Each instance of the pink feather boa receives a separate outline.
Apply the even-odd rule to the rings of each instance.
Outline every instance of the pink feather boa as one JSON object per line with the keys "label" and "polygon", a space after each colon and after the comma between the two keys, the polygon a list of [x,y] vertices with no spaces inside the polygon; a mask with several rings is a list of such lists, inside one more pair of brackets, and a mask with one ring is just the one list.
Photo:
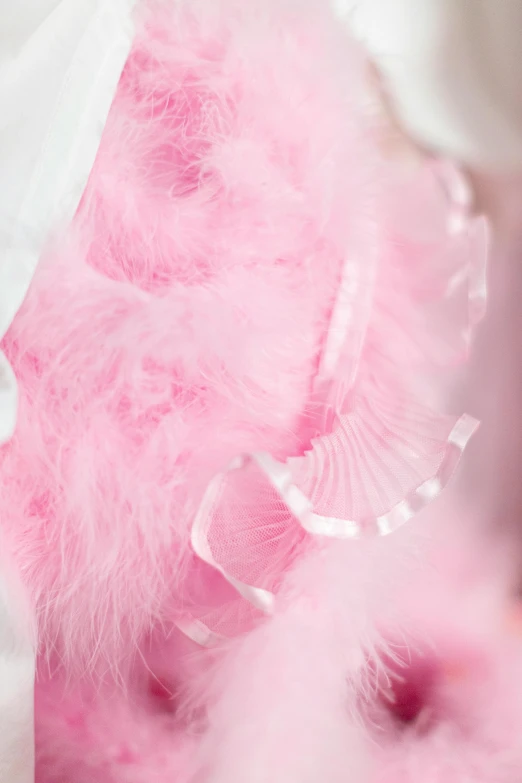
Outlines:
{"label": "pink feather boa", "polygon": [[[267,452],[287,469],[318,515],[333,516],[331,501],[342,518],[380,522],[407,497],[412,507],[428,500],[429,478],[442,484],[448,442],[455,419],[436,409],[447,391],[445,371],[462,360],[469,314],[466,275],[484,251],[482,231],[449,237],[444,198],[431,171],[402,179],[381,159],[365,99],[365,63],[320,0],[197,0],[146,4],[86,192],[73,225],[55,238],[40,266],[26,302],[2,345],[20,381],[20,416],[16,437],[0,454],[3,528],[37,616],[40,645],[37,727],[38,783],[262,783],[416,781],[417,760],[431,754],[434,772],[426,781],[476,781],[493,781],[480,753],[460,756],[461,729],[435,732],[433,742],[397,728],[405,718],[382,705],[382,672],[396,685],[396,644],[420,649],[434,678],[454,629],[445,623],[440,602],[456,601],[464,617],[468,612],[459,575],[423,580],[428,563],[442,545],[429,543],[437,524],[416,524],[388,539],[340,541],[316,537],[284,508],[284,536],[275,526],[264,495],[231,495],[247,520],[242,528],[231,513],[218,528],[219,506],[208,517],[207,538],[217,570],[194,551],[193,524],[209,484],[237,455]],[[359,287],[352,294],[353,319],[327,384],[319,384],[347,263]],[[348,437],[339,484],[331,487],[331,403],[343,399],[335,426]],[[521,707],[498,668],[479,702],[481,710],[492,693],[516,717]],[[215,650],[198,650],[178,632],[194,623],[227,637]],[[235,587],[238,582],[272,597],[275,614],[268,621]],[[461,648],[477,647],[489,662],[496,644],[465,628]],[[488,726],[464,741],[500,748],[502,736]],[[491,620],[474,581],[480,629]],[[467,684],[455,697],[457,712],[471,693]],[[417,600],[412,608],[406,574],[415,586]],[[438,750],[452,746],[453,768]],[[450,714],[443,696],[439,726]]]}

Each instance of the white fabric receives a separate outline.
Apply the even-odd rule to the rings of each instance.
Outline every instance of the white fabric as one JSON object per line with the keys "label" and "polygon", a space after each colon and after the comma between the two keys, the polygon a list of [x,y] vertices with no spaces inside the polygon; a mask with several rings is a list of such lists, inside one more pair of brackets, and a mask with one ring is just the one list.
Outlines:
{"label": "white fabric", "polygon": [[[71,220],[79,202],[95,158],[103,128],[132,39],[131,11],[135,0],[0,0],[0,339],[4,336],[25,297],[42,251],[53,229]],[[0,569],[0,782],[5,783],[31,783],[34,777],[32,713],[33,709],[34,645],[29,631],[14,624],[20,613],[12,588],[12,579],[6,579],[5,566]],[[10,438],[15,427],[17,398],[15,378],[4,356],[0,352],[0,445]]]}
{"label": "white fabric", "polygon": [[[135,0],[0,0],[0,339],[5,333],[24,299],[44,245],[53,227],[71,218],[78,204],[97,150],[101,133],[128,50],[131,37],[130,12]],[[13,401],[13,388],[2,383],[0,387],[0,443],[9,438],[14,428],[16,410]]]}
{"label": "white fabric", "polygon": [[32,628],[25,621],[30,613],[15,579],[2,562],[2,571],[0,583],[0,781],[7,783],[32,783],[34,776],[34,754],[33,721],[35,658]]}
{"label": "white fabric", "polygon": [[407,130],[427,147],[469,165],[500,169],[522,168],[522,92],[520,88],[522,73],[522,0],[332,0],[338,12],[353,24],[379,65],[387,81],[400,119]]}

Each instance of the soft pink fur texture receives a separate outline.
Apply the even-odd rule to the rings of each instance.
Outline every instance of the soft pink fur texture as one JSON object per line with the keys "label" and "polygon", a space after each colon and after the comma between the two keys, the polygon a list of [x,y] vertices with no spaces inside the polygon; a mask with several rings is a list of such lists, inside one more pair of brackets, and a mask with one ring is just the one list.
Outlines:
{"label": "soft pink fur texture", "polygon": [[278,456],[301,452],[307,441],[303,415],[342,260],[348,252],[368,185],[364,166],[353,166],[360,131],[351,108],[350,80],[358,80],[355,64],[332,20],[313,2],[298,10],[293,4],[239,3],[226,0],[216,3],[160,4],[143,21],[105,131],[99,156],[72,231],[44,257],[26,303],[3,345],[21,382],[20,416],[16,437],[0,456],[3,521],[39,614],[41,647],[83,667],[99,661],[113,668],[154,623],[171,623],[180,609],[177,591],[190,562],[186,536],[203,489],[214,474],[241,451],[267,450]]}
{"label": "soft pink fur texture", "polygon": [[[41,264],[25,304],[3,344],[20,382],[20,413],[16,437],[0,454],[2,529],[32,601],[39,628],[40,676],[37,697],[38,783],[404,783],[433,783],[516,783],[522,760],[509,719],[521,719],[519,643],[492,625],[506,588],[470,551],[466,536],[451,545],[461,559],[452,571],[445,535],[451,533],[450,514],[411,527],[391,539],[311,548],[288,577],[274,619],[211,655],[183,641],[174,626],[192,607],[195,568],[189,541],[190,526],[207,482],[239,452],[265,450],[280,458],[302,454],[309,443],[311,386],[344,260],[348,255],[364,265],[373,243],[373,205],[385,184],[388,221],[386,266],[376,300],[379,315],[370,328],[368,355],[393,376],[420,365],[416,344],[425,314],[410,307],[441,282],[418,274],[428,203],[416,204],[416,224],[403,236],[415,187],[406,199],[378,155],[360,105],[365,91],[364,64],[321,0],[166,0],[141,7],[136,43],[120,83],[95,166],[73,226],[53,242]],[[382,704],[382,685],[421,650],[431,672],[455,652],[446,643],[453,640],[464,652],[468,680],[443,685],[434,728],[422,731]],[[448,360],[437,337],[431,359],[435,368]],[[440,225],[427,245],[438,260]],[[445,614],[450,602],[458,623]]]}
{"label": "soft pink fur texture", "polygon": [[425,515],[390,539],[354,546],[342,542],[327,546],[322,557],[302,561],[288,583],[288,603],[268,626],[262,626],[237,646],[220,677],[221,692],[211,713],[211,727],[202,749],[203,762],[211,771],[205,783],[317,782],[396,783],[465,783],[516,782],[522,763],[519,729],[522,718],[522,640],[519,623],[511,622],[506,607],[509,557],[478,546],[473,526],[463,526],[464,518],[448,505],[437,504]]}
{"label": "soft pink fur texture", "polygon": [[156,710],[142,699],[135,699],[127,694],[106,692],[102,695],[83,692],[68,698],[57,695],[57,687],[47,690],[39,689],[37,701],[38,714],[45,717],[38,720],[37,731],[38,761],[37,780],[55,783],[167,783],[189,780],[197,755],[197,737],[177,725],[176,720],[170,709]]}

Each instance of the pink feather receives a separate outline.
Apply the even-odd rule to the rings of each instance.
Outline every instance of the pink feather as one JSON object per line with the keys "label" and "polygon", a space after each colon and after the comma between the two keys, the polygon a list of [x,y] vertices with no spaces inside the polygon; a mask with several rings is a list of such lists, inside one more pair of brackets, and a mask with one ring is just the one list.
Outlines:
{"label": "pink feather", "polygon": [[[37,691],[38,783],[316,783],[384,783],[383,769],[406,781],[411,768],[433,746],[395,731],[379,690],[397,639],[420,633],[446,655],[441,639],[451,635],[436,586],[466,616],[460,578],[424,582],[437,527],[418,523],[388,539],[326,542],[304,530],[284,505],[272,508],[266,480],[258,495],[233,483],[219,530],[210,514],[209,538],[219,570],[200,560],[192,545],[193,525],[209,484],[238,455],[266,452],[287,467],[318,513],[355,517],[360,535],[366,519],[390,512],[431,478],[439,476],[453,422],[438,406],[447,395],[447,374],[465,358],[468,317],[466,274],[483,256],[482,231],[448,237],[446,203],[429,169],[406,181],[381,159],[366,98],[365,61],[322,0],[165,0],[141,5],[136,40],[120,83],[91,177],[72,226],[57,233],[42,260],[26,301],[2,345],[20,381],[20,415],[16,436],[0,453],[1,529],[38,621],[40,679]],[[359,286],[333,371],[325,372],[347,262]],[[215,651],[198,651],[177,632],[194,622],[226,637]],[[234,587],[233,579],[270,592],[276,614],[268,619]],[[499,669],[498,712],[518,715],[518,695],[509,691]],[[342,419],[344,469],[335,472],[330,425]],[[477,591],[478,626],[484,630],[491,618]],[[493,648],[480,637],[480,652],[489,662]],[[500,734],[478,736],[501,749]],[[376,741],[375,724],[382,724],[386,742]],[[458,758],[458,742],[452,734],[451,757]],[[420,605],[408,603],[412,583]]]}

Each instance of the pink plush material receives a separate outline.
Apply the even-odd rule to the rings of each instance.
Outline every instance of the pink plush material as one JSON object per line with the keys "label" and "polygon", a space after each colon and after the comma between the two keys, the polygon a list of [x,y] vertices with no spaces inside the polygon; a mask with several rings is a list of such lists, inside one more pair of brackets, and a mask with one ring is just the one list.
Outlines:
{"label": "pink plush material", "polygon": [[520,619],[507,610],[509,559],[501,552],[478,545],[474,525],[467,525],[454,503],[438,504],[394,536],[355,546],[341,541],[326,547],[322,558],[304,559],[288,581],[288,601],[269,625],[261,626],[238,645],[221,673],[219,698],[211,711],[211,729],[203,746],[203,761],[213,772],[206,780],[216,783],[277,781],[384,783],[388,781],[443,783],[516,781],[522,758],[519,738],[522,704]]}
{"label": "pink plush material", "polygon": [[[458,416],[444,411],[452,370],[466,355],[469,320],[467,274],[484,260],[481,231],[449,236],[443,187],[433,170],[401,178],[381,156],[375,120],[367,107],[364,59],[321,0],[164,0],[139,6],[135,46],[122,77],[90,181],[73,224],[52,240],[23,308],[2,345],[20,381],[20,413],[16,437],[0,452],[1,525],[33,605],[39,628],[40,675],[37,691],[37,783],[396,783],[417,783],[421,767],[424,783],[515,783],[522,761],[509,720],[520,717],[518,645],[502,627],[488,636],[494,610],[482,594],[492,591],[502,606],[505,586],[485,568],[467,590],[468,540],[445,546],[449,513],[382,538],[442,490],[465,444],[452,440]],[[266,451],[290,479],[291,497],[309,502],[302,514],[274,491],[273,473],[249,474],[257,453]],[[311,530],[309,510],[344,523],[340,539]],[[456,656],[470,678],[455,683],[438,675]],[[445,616],[449,602],[466,622],[475,611],[470,627]],[[193,643],[198,631],[217,644],[206,651]],[[218,476],[222,491],[209,499],[207,489]],[[450,568],[452,549],[459,552],[458,568]],[[500,718],[488,721],[488,704]],[[466,438],[474,427],[462,419]],[[417,684],[430,684],[429,697]]]}
{"label": "pink plush material", "polygon": [[[353,229],[346,211],[363,197],[364,171],[348,178],[352,146],[348,143],[334,156],[334,144],[357,135],[348,95],[344,99],[334,75],[343,42],[323,12],[298,22],[295,13],[255,3],[246,13],[234,4],[196,3],[190,14],[176,3],[161,3],[142,26],[124,74],[93,173],[73,229],[44,257],[26,304],[4,345],[21,382],[19,432],[2,456],[1,484],[14,548],[40,612],[42,648],[84,668],[103,658],[103,666],[116,667],[154,623],[172,623],[178,588],[190,563],[188,531],[201,495],[212,476],[241,451],[267,450],[277,456],[298,453],[304,447],[302,419],[324,328]],[[317,75],[315,64],[332,42],[336,48]],[[341,59],[349,69],[352,57]]]}

